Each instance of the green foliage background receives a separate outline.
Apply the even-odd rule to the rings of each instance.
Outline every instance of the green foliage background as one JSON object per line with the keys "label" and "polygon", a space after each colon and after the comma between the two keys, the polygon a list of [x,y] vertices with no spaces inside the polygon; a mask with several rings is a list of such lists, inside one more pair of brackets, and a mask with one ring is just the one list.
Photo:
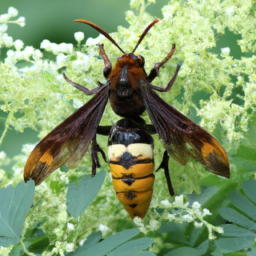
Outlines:
{"label": "green foliage background", "polygon": [[[147,2],[131,0],[131,10],[126,12],[126,23],[121,16],[113,15],[116,5],[109,0],[104,15],[96,15],[104,18],[102,23],[91,16],[90,8],[85,9],[79,8],[80,16],[76,15],[75,7],[70,8],[71,19],[84,18],[91,20],[106,30],[111,31],[107,26],[115,16],[120,20],[114,22],[119,25],[116,33],[111,34],[124,50],[128,52],[133,48],[145,26],[157,16],[164,20],[155,25],[139,47],[137,53],[145,57],[147,72],[157,62],[163,59],[170,50],[172,43],[176,43],[176,51],[172,59],[162,68],[160,76],[154,81],[154,85],[166,85],[174,72],[178,62],[183,64],[177,80],[170,93],[160,94],[166,101],[216,136],[228,153],[231,167],[231,178],[227,180],[206,172],[201,165],[192,160],[184,167],[170,159],[171,176],[176,195],[185,194],[170,204],[167,200],[172,201],[165,186],[164,174],[157,174],[152,205],[144,221],[137,220],[133,223],[116,199],[108,172],[99,194],[82,215],[79,209],[68,209],[66,202],[67,194],[78,192],[72,184],[77,183],[90,173],[91,160],[87,155],[77,169],[67,171],[63,168],[55,172],[36,189],[34,205],[29,212],[20,235],[16,232],[15,239],[0,229],[0,237],[8,237],[17,241],[7,248],[7,243],[1,243],[0,251],[1,255],[20,255],[35,253],[46,255],[56,255],[78,250],[94,250],[87,244],[80,247],[88,236],[97,243],[101,236],[96,231],[101,230],[103,238],[109,237],[109,241],[115,241],[111,236],[117,232],[137,227],[142,231],[137,239],[128,242],[136,243],[138,251],[147,249],[159,255],[254,255],[253,245],[255,240],[255,215],[249,213],[255,212],[253,184],[250,191],[241,190],[241,186],[248,180],[254,180],[256,161],[256,128],[255,105],[256,100],[255,71],[255,1],[212,1],[183,1],[173,0],[169,4],[159,0],[158,5],[154,5],[153,0]],[[72,35],[76,31],[84,31],[89,28],[74,23],[72,29],[62,23],[63,17],[59,18],[52,11],[59,1],[48,7],[45,20],[37,18],[40,24],[47,24],[51,16],[55,20],[45,27],[54,30],[58,38],[47,38],[40,28],[38,36],[31,32],[23,39],[19,33],[11,30],[14,24],[8,24],[8,35],[24,40],[25,46],[22,50],[7,44],[4,27],[1,27],[0,100],[2,130],[0,162],[0,181],[1,187],[20,184],[26,159],[33,147],[27,143],[36,142],[36,133],[28,133],[26,129],[31,129],[37,132],[40,139],[79,107],[87,101],[88,97],[74,89],[62,79],[61,72],[65,71],[70,79],[91,88],[97,87],[96,80],[104,82],[102,74],[103,63],[98,54],[96,43],[103,42],[112,64],[121,53],[105,39],[101,38],[86,41],[86,45],[75,42]],[[111,125],[119,119],[108,106],[101,123]],[[19,199],[14,197],[9,201],[3,201],[0,214],[5,213],[4,206],[10,202],[10,213],[15,204],[22,205],[27,198]],[[163,150],[160,142],[155,135],[156,166],[160,163]],[[59,44],[72,42],[74,46],[49,44],[39,52],[39,44],[44,38]],[[18,146],[18,141],[7,140],[15,138],[15,130],[22,138],[22,151]],[[100,145],[106,150],[107,138],[99,137]],[[223,224],[227,221],[232,222],[231,226],[224,224],[224,235],[218,236],[223,231],[218,226]],[[119,244],[114,245],[109,242],[112,249],[118,250]],[[114,255],[114,251],[105,252],[101,255]],[[18,227],[22,225],[24,219],[18,218]],[[60,39],[62,34],[68,35],[68,39]],[[162,9],[162,16],[159,12],[162,4],[166,4]],[[152,240],[138,240],[144,236]],[[33,43],[35,48],[24,48]],[[108,166],[103,164],[102,169],[108,170]],[[56,29],[57,24],[61,24],[62,29]],[[142,116],[149,123],[146,113]],[[240,198],[244,193],[249,199]],[[240,245],[236,247],[232,245],[238,241]],[[90,195],[97,193],[88,189]],[[12,222],[13,230],[18,230]],[[22,136],[24,130],[28,137]],[[237,201],[246,202],[239,205]],[[76,212],[75,218],[71,212]],[[1,13],[6,13],[7,8]]]}

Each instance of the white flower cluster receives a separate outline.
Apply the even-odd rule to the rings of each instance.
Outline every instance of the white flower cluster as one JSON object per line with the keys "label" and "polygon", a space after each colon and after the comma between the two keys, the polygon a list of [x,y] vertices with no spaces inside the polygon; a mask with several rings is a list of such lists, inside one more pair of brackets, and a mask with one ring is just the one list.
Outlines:
{"label": "white flower cluster", "polygon": [[[161,216],[169,221],[174,221],[179,223],[186,222],[194,222],[194,226],[197,228],[202,228],[203,224],[207,227],[209,235],[209,239],[215,239],[213,232],[223,233],[223,229],[220,227],[216,227],[207,222],[204,218],[211,214],[209,210],[205,208],[201,211],[201,206],[198,202],[194,202],[190,208],[189,206],[189,202],[184,203],[183,195],[175,196],[175,200],[172,204],[166,199],[160,202],[161,206],[166,209],[166,213]],[[134,222],[139,228],[141,232],[145,233],[159,229],[161,222],[155,221],[157,220],[151,221],[149,225],[145,225],[141,219],[136,217],[134,218]]]}
{"label": "white flower cluster", "polygon": [[8,48],[13,46],[13,40],[6,32],[8,28],[7,22],[8,23],[14,23],[19,25],[23,27],[24,25],[25,27],[25,19],[24,17],[20,17],[16,20],[9,20],[12,18],[17,16],[18,15],[18,11],[14,7],[10,7],[7,14],[4,14],[0,15],[0,48],[3,46]]}
{"label": "white flower cluster", "polygon": [[62,53],[71,54],[73,51],[73,45],[69,43],[70,44],[64,43],[59,44],[59,45],[55,43],[51,43],[49,40],[45,39],[41,44],[40,47],[41,49],[45,49],[46,51],[51,52],[55,55],[59,54],[57,53]]}
{"label": "white flower cluster", "polygon": [[160,202],[161,205],[165,208],[172,211],[172,214],[168,212],[166,213],[166,217],[164,217],[170,221],[175,221],[180,223],[185,222],[194,222],[195,227],[200,228],[204,225],[203,224],[207,227],[209,239],[211,240],[216,238],[213,232],[222,233],[223,233],[223,229],[220,227],[216,227],[212,225],[205,220],[204,219],[205,217],[211,215],[210,211],[209,210],[205,208],[202,211],[200,203],[196,202],[193,203],[191,208],[188,207],[190,203],[184,203],[184,199],[182,194],[181,196],[177,196],[176,195],[175,200],[172,204],[166,199]]}

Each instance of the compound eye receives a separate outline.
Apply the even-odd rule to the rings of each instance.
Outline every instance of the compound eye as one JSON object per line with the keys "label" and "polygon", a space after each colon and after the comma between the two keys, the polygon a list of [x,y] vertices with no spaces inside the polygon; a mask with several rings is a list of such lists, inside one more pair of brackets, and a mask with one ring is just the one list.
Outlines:
{"label": "compound eye", "polygon": [[136,56],[138,57],[139,63],[140,66],[143,67],[145,62],[144,61],[144,57],[140,55]]}

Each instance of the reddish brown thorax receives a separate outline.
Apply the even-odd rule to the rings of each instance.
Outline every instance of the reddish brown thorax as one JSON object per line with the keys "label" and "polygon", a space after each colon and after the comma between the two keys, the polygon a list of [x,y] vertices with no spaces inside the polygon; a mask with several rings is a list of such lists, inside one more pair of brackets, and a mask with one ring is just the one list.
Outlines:
{"label": "reddish brown thorax", "polygon": [[136,55],[132,53],[126,53],[118,58],[115,68],[111,72],[108,77],[111,81],[109,93],[109,97],[111,106],[115,113],[120,116],[126,117],[130,117],[144,113],[145,108],[141,94],[139,89],[138,82],[144,79],[146,80],[146,74],[144,68],[144,60],[142,56]]}

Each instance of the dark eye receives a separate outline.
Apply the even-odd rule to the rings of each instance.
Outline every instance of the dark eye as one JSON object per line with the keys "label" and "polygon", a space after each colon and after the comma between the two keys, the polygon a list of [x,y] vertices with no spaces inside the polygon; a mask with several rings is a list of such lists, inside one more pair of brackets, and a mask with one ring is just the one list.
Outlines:
{"label": "dark eye", "polygon": [[145,62],[144,61],[144,57],[140,55],[136,56],[138,57],[140,67],[143,67]]}

